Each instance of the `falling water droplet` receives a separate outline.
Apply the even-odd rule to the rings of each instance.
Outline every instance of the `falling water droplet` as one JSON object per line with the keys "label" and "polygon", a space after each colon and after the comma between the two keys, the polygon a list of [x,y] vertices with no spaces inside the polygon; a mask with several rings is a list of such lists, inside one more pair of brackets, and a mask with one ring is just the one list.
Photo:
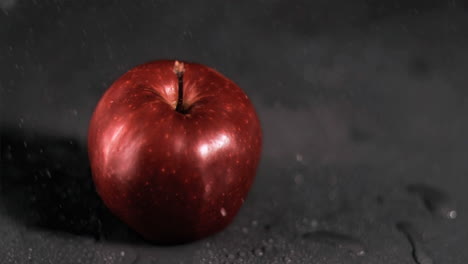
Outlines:
{"label": "falling water droplet", "polygon": [[454,204],[447,194],[433,187],[429,186],[425,184],[411,184],[407,186],[408,192],[413,193],[419,196],[423,201],[425,206],[431,213],[436,214],[448,219],[455,219],[457,216],[457,212]]}
{"label": "falling water droplet", "polygon": [[421,241],[421,236],[412,223],[402,221],[396,224],[397,229],[404,234],[411,245],[412,249],[412,256],[414,260],[417,264],[433,264],[433,261],[426,252]]}
{"label": "falling water droplet", "polygon": [[296,156],[296,161],[301,162],[303,161],[303,156],[299,153],[297,153]]}
{"label": "falling water droplet", "polygon": [[452,210],[448,212],[448,217],[451,219],[455,219],[457,216],[457,211],[453,210]]}
{"label": "falling water droplet", "polygon": [[310,226],[313,228],[317,228],[318,224],[318,221],[314,219],[310,221]]}
{"label": "falling water droplet", "polygon": [[327,231],[321,230],[319,231],[309,232],[302,235],[304,239],[310,240],[315,242],[328,244],[336,247],[345,249],[350,252],[358,256],[362,256],[366,254],[365,248],[362,242],[356,238],[348,235]]}
{"label": "falling water droplet", "polygon": [[302,174],[298,173],[300,174],[296,174],[294,177],[294,180],[295,184],[299,185],[303,183],[304,182],[304,178]]}

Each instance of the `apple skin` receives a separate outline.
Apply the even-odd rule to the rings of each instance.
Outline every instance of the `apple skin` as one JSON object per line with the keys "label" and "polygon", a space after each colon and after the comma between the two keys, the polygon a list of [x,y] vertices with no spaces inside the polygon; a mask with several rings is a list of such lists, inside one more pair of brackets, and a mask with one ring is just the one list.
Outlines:
{"label": "apple skin", "polygon": [[93,179],[98,193],[107,207],[124,222],[148,240],[164,244],[185,243],[211,235],[225,228],[234,218],[244,201],[253,182],[260,159],[262,144],[262,133],[260,123],[254,108],[247,96],[235,83],[211,68],[198,64],[184,62],[185,67],[183,91],[183,100],[187,113],[181,113],[175,110],[178,96],[178,79],[174,71],[174,60],[163,60],[150,62],[133,68],[113,83],[100,100],[91,119],[88,134],[88,149]]}

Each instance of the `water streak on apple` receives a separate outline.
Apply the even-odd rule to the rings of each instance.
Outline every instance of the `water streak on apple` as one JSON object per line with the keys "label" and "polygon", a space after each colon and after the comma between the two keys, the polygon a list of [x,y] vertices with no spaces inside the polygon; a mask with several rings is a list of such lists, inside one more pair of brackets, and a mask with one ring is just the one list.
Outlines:
{"label": "water streak on apple", "polygon": [[243,203],[253,182],[261,155],[262,133],[259,120],[252,104],[244,92],[232,81],[213,69],[199,64],[166,60],[151,62],[135,67],[118,79],[106,92],[100,100],[91,119],[88,135],[88,148],[93,178],[97,191],[107,207],[122,220],[148,240],[163,243],[182,243],[202,238],[222,230],[231,222]]}

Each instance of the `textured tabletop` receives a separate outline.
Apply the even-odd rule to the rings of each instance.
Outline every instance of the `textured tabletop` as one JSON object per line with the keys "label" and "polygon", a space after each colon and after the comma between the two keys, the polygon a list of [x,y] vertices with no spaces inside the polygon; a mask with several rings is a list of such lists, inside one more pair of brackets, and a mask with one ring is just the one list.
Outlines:
{"label": "textured tabletop", "polygon": [[[0,227],[0,263],[301,263],[468,264],[468,194],[468,6],[463,0],[441,1],[345,1],[250,1],[231,3],[224,1],[40,1],[0,0],[0,100],[1,122]],[[255,182],[243,207],[231,225],[219,234],[193,243],[175,246],[161,246],[149,244],[109,213],[95,192],[91,177],[85,142],[89,119],[99,98],[114,80],[134,66],[154,59],[178,59],[197,62],[213,67],[236,82],[250,97],[260,117],[264,135],[263,155]]]}

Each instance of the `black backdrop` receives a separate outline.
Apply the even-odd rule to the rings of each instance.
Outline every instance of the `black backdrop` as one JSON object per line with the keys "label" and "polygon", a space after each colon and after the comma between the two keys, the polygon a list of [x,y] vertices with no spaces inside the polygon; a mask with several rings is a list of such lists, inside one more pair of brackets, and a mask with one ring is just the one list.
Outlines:
{"label": "black backdrop", "polygon": [[[0,209],[0,263],[301,263],[468,263],[468,229],[466,215],[468,207],[468,139],[468,6],[464,0],[436,1],[397,0],[393,1],[362,0],[306,1],[183,1],[32,1],[0,0],[0,32],[1,188]],[[195,243],[173,247],[154,246],[144,242],[103,207],[94,191],[90,177],[85,144],[87,127],[93,108],[106,88],[129,68],[147,61],[164,58],[195,61],[215,68],[238,83],[253,101],[261,119],[265,140],[262,162],[252,191],[234,223],[222,233]]]}

